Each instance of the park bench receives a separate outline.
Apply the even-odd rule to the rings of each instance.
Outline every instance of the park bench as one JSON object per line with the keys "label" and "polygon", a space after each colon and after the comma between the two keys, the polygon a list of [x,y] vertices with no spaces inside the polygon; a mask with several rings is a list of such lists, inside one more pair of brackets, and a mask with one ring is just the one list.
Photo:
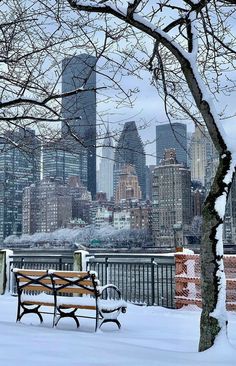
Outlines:
{"label": "park bench", "polygon": [[[48,313],[53,314],[53,326],[56,326],[61,318],[69,317],[75,320],[77,327],[80,325],[78,319],[81,315],[76,313],[78,309],[94,310],[96,315],[92,316],[95,320],[95,331],[105,323],[110,322],[115,322],[120,329],[120,323],[117,318],[120,312],[126,312],[126,304],[121,298],[121,294],[119,290],[116,286],[111,284],[103,286],[100,285],[96,272],[92,271],[65,271],[49,270],[19,269],[14,268],[13,272],[15,276],[16,282],[18,300],[17,315],[17,322],[26,314],[33,313],[38,315],[40,322],[43,322],[42,313]],[[111,300],[108,295],[112,290],[115,299]],[[52,307],[54,311],[50,312],[44,308]],[[82,316],[91,318],[90,316]]]}

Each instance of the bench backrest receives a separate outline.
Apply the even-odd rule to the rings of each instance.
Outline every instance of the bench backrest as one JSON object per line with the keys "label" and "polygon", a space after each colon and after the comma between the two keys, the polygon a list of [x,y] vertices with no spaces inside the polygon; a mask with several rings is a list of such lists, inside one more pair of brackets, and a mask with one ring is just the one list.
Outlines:
{"label": "bench backrest", "polygon": [[15,273],[17,288],[17,292],[37,292],[35,293],[42,292],[52,292],[53,288],[53,286],[51,278],[47,270],[34,270],[28,269],[30,270],[22,269],[13,269],[14,275]]}
{"label": "bench backrest", "polygon": [[31,292],[35,293],[42,292],[47,292],[52,293],[59,295],[66,294],[70,295],[74,294],[79,295],[91,295],[97,297],[99,293],[98,288],[99,282],[96,277],[96,272],[66,271],[49,270],[17,269],[13,269],[16,278],[17,290],[18,293],[27,292]]}
{"label": "bench backrest", "polygon": [[96,278],[96,273],[87,271],[82,272],[78,271],[59,271],[49,270],[51,277],[54,290],[58,295],[66,293],[66,294],[87,295],[92,295],[96,297],[98,296],[98,286],[99,282]]}

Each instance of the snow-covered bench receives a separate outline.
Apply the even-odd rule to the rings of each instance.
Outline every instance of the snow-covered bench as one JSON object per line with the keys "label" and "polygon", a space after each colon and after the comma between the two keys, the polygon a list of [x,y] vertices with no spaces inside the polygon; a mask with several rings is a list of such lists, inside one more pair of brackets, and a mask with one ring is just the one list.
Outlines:
{"label": "snow-covered bench", "polygon": [[[79,328],[79,322],[77,312],[78,309],[94,310],[96,323],[95,330],[103,324],[107,322],[115,322],[120,329],[120,323],[117,318],[120,312],[126,312],[126,302],[121,299],[121,294],[119,290],[116,286],[111,284],[101,287],[95,271],[84,272],[76,271],[37,270],[29,269],[13,269],[16,280],[18,300],[17,321],[20,321],[23,315],[30,313],[34,313],[38,315],[42,323],[43,321],[42,313],[50,313],[43,308],[53,306],[53,326],[56,326],[61,318],[70,317],[74,319]],[[104,293],[111,290],[115,292],[116,300],[107,299],[103,299]]]}

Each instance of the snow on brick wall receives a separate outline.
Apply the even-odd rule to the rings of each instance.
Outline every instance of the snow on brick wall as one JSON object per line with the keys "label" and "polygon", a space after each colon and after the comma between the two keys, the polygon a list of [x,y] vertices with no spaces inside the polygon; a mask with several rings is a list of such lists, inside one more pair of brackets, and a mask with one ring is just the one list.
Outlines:
{"label": "snow on brick wall", "polygon": [[[176,308],[180,308],[184,306],[196,306],[201,307],[201,299],[200,276],[200,256],[197,254],[188,254],[176,253],[175,257],[176,269],[175,282],[176,286],[175,299]],[[227,310],[232,310],[236,311],[236,255],[224,255],[224,263],[227,283],[226,294],[226,302]]]}

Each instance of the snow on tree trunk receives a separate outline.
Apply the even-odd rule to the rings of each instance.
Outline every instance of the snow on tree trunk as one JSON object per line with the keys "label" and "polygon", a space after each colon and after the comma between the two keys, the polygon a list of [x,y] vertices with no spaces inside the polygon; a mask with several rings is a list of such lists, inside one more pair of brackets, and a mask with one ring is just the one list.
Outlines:
{"label": "snow on tree trunk", "polygon": [[202,351],[212,346],[216,337],[222,328],[225,328],[227,320],[225,305],[225,281],[223,261],[222,231],[221,234],[221,238],[218,234],[223,222],[222,218],[216,210],[215,205],[217,198],[223,195],[228,186],[224,183],[224,179],[230,167],[230,154],[224,156],[224,158],[220,160],[214,181],[208,196],[204,204],[203,211],[203,222],[201,246],[201,281],[202,303],[202,310],[200,327],[201,327],[199,347],[199,350]]}

